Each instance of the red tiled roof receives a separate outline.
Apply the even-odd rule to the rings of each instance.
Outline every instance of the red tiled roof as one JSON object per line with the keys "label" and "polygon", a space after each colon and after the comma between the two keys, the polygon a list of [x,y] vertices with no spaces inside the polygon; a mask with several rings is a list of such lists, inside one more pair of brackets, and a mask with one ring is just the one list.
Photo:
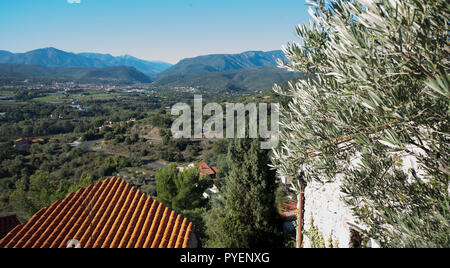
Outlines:
{"label": "red tiled roof", "polygon": [[0,239],[4,237],[6,235],[14,228],[21,223],[19,221],[16,216],[17,215],[11,215],[13,216],[0,217]]}
{"label": "red tiled roof", "polygon": [[291,217],[296,215],[298,211],[297,207],[297,203],[295,202],[291,202],[283,205],[284,206],[284,210],[281,214],[286,217]]}
{"label": "red tiled roof", "polygon": [[291,203],[284,204],[285,208],[288,210],[297,210],[297,202],[289,202]]}
{"label": "red tiled roof", "polygon": [[20,142],[35,143],[43,143],[45,140],[42,138],[34,138],[36,139],[28,138],[21,138],[14,141],[16,142]]}
{"label": "red tiled roof", "polygon": [[214,175],[217,173],[211,168],[210,168],[208,164],[204,162],[199,162],[198,164],[198,168],[201,175]]}
{"label": "red tiled roof", "polygon": [[210,168],[216,173],[220,172],[219,171],[217,167],[213,166]]}
{"label": "red tiled roof", "polygon": [[14,228],[4,239],[0,240],[0,248],[65,248],[68,241],[75,239],[79,241],[82,247],[107,248],[187,248],[192,234],[193,226],[188,220],[127,184],[124,180],[117,178],[109,178],[104,181],[69,195],[63,201],[58,201],[47,208],[42,209],[27,222]]}

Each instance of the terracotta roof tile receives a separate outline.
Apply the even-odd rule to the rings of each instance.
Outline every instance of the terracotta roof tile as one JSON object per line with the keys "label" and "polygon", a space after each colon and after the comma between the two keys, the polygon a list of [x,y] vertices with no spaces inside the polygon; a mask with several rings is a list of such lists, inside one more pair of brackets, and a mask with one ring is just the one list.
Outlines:
{"label": "terracotta roof tile", "polygon": [[210,168],[216,173],[220,172],[219,171],[217,167],[213,166]]}
{"label": "terracotta roof tile", "polygon": [[201,175],[215,175],[216,173],[207,163],[203,162],[199,162],[198,164],[198,168]]}
{"label": "terracotta roof tile", "polygon": [[282,216],[287,217],[291,217],[296,215],[298,211],[297,206],[297,202],[291,202],[283,205],[283,209]]}
{"label": "terracotta roof tile", "polygon": [[[124,234],[121,239],[119,239],[120,235],[116,237],[115,241],[113,243],[113,247],[118,247],[122,248],[127,246],[127,243],[131,240],[133,232],[134,229],[139,228],[138,225],[139,216],[141,212],[146,213],[146,210],[142,208],[144,208],[145,202],[147,199],[145,195],[141,193],[141,196],[137,205],[137,206],[133,212],[130,219],[128,221],[128,215],[126,220],[122,223],[123,227],[123,229],[121,226],[121,230],[126,229]],[[128,226],[125,224],[128,223]]]}
{"label": "terracotta roof tile", "polygon": [[164,210],[165,210],[162,204],[159,204],[159,205],[154,218],[156,220],[150,220],[150,218],[147,219],[148,224],[146,225],[150,227],[150,222],[151,224],[150,231],[148,232],[146,238],[142,240],[146,242],[144,243],[143,247],[145,248],[149,248],[157,235],[159,223],[161,222],[163,218]]}
{"label": "terracotta roof tile", "polygon": [[181,224],[181,229],[176,242],[175,247],[176,248],[181,248],[184,241],[184,237],[186,233],[186,230],[188,227],[187,219],[184,219],[182,225]]}
{"label": "terracotta roof tile", "polygon": [[179,215],[178,215],[175,221],[175,224],[171,234],[169,242],[167,247],[170,248],[174,248],[176,242],[177,236],[180,230],[182,221],[182,217]]}
{"label": "terracotta roof tile", "polygon": [[127,184],[124,180],[117,178],[109,178],[104,181],[80,190],[67,196],[64,200],[56,202],[49,207],[42,209],[27,222],[12,229],[0,242],[0,248],[64,248],[69,240],[76,239],[81,243],[82,247],[108,248],[175,247],[188,247],[192,231],[192,224],[188,220]]}

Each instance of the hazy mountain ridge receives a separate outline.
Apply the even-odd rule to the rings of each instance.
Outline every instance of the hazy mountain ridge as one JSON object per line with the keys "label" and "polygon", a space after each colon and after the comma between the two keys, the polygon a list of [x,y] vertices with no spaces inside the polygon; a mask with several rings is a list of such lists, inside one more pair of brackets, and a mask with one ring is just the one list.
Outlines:
{"label": "hazy mountain ridge", "polygon": [[38,65],[18,64],[0,64],[0,78],[17,79],[39,78],[44,79],[63,79],[87,82],[108,82],[131,83],[149,83],[153,81],[134,67],[124,66],[119,66],[100,68],[76,67],[46,67]]}
{"label": "hazy mountain ridge", "polygon": [[129,55],[115,57],[109,54],[89,53],[80,53],[77,54],[93,60],[98,60],[110,66],[130,66],[134,67],[148,76],[153,77],[166,70],[173,65],[168,63],[157,61],[145,61]]}
{"label": "hazy mountain ridge", "polygon": [[279,59],[286,60],[283,52],[279,50],[266,52],[260,51],[250,51],[237,54],[218,54],[201,56],[181,60],[178,64],[172,66],[163,62],[149,62],[127,55],[116,57],[109,54],[93,53],[71,53],[53,48],[45,48],[17,54],[6,51],[0,51],[0,78],[15,78],[24,79],[28,78],[67,79],[77,81],[85,81],[102,82],[109,81],[133,83],[149,83],[156,80],[153,85],[167,87],[194,87],[206,90],[229,91],[254,91],[266,89],[272,87],[274,83],[280,83],[300,76],[301,74],[289,72],[276,67]]}
{"label": "hazy mountain ridge", "polygon": [[238,54],[216,54],[184,59],[179,62],[157,76],[156,79],[163,79],[161,78],[177,75],[189,75],[202,73],[219,72],[238,70],[249,68],[268,66],[277,66],[277,60],[280,59],[285,60],[285,56],[281,50],[277,50],[268,52],[258,51],[250,51]]}
{"label": "hazy mountain ridge", "polygon": [[38,65],[46,67],[81,67],[100,68],[120,66],[126,66],[133,67],[144,73],[146,76],[152,77],[169,68],[172,64],[154,61],[156,62],[142,60],[131,56],[123,56],[115,57],[109,54],[89,53],[81,53],[77,54],[68,52],[53,48],[44,48],[22,53],[13,53],[6,51],[0,51],[0,63]]}

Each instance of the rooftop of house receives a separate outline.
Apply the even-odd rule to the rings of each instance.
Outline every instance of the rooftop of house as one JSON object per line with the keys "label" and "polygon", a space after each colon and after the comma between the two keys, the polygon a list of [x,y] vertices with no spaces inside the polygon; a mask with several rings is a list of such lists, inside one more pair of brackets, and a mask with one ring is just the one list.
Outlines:
{"label": "rooftop of house", "polygon": [[77,240],[82,248],[183,248],[192,247],[193,224],[183,217],[132,187],[121,178],[109,178],[103,181],[80,190],[67,196],[64,200],[56,202],[47,208],[42,209],[38,212],[25,224],[19,225],[8,233],[0,242],[0,248],[66,248],[69,241]]}
{"label": "rooftop of house", "polygon": [[214,166],[210,167],[207,163],[203,162],[199,162],[198,165],[198,167],[200,174],[204,176],[211,175],[211,176],[214,175],[220,171],[215,167]]}
{"label": "rooftop of house", "polygon": [[33,138],[35,139],[29,138],[21,138],[14,141],[16,142],[20,142],[35,143],[43,143],[45,140],[42,138]]}
{"label": "rooftop of house", "polygon": [[288,203],[287,203],[283,205],[284,209],[284,210],[281,214],[283,215],[281,216],[288,217],[286,218],[292,217],[296,215],[298,211],[297,206],[297,202],[293,201]]}

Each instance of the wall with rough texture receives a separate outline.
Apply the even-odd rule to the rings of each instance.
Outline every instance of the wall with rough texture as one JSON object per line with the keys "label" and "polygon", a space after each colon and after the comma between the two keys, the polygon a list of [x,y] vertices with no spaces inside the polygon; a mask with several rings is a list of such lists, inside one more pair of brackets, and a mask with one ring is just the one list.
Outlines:
{"label": "wall with rough texture", "polygon": [[[356,217],[352,217],[352,210],[344,204],[342,200],[343,194],[340,190],[342,175],[338,175],[333,183],[324,184],[316,181],[308,183],[305,190],[304,221],[304,231],[308,231],[310,228],[311,215],[314,220],[314,224],[318,229],[319,233],[322,235],[326,245],[331,234],[333,241],[338,241],[339,248],[346,248],[350,246],[351,234],[350,225],[364,231],[365,227],[357,223]],[[402,159],[401,170],[407,174],[413,179],[411,172],[413,168],[416,172],[417,176],[427,181],[424,175],[425,173],[415,157],[404,153],[395,153]],[[408,146],[409,150],[419,155],[423,155],[426,153],[423,150],[414,146]],[[311,247],[311,242],[308,236],[304,234],[304,247]],[[351,166],[356,167],[362,162],[357,156],[351,162]],[[368,247],[379,247],[378,241],[370,240]]]}
{"label": "wall with rough texture", "polygon": [[[350,243],[350,227],[348,223],[356,225],[356,219],[352,215],[352,211],[343,202],[341,198],[343,195],[340,189],[340,177],[335,182],[331,183],[323,184],[319,182],[313,182],[309,183],[305,190],[304,219],[304,230],[309,231],[310,229],[311,215],[314,220],[314,224],[318,229],[319,232],[322,236],[327,246],[330,235],[333,239],[333,243],[337,243],[340,248],[348,248]],[[307,248],[311,247],[311,242],[308,236],[304,234],[304,247]]]}

